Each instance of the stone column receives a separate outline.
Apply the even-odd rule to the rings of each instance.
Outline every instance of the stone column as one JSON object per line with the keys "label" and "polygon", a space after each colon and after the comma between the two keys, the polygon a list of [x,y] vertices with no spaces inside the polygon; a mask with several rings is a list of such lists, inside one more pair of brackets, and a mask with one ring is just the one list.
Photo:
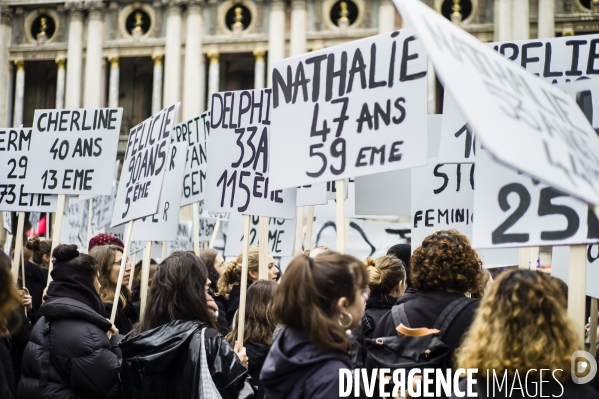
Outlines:
{"label": "stone column", "polygon": [[255,57],[255,80],[254,89],[263,89],[265,86],[265,54],[266,54],[265,50],[255,50],[253,53]]}
{"label": "stone column", "polygon": [[529,1],[519,0],[512,0],[512,9],[513,15],[512,24],[513,28],[511,40],[526,40],[530,39],[530,32],[529,9]]}
{"label": "stone column", "polygon": [[207,54],[209,60],[210,60],[209,64],[208,89],[208,107],[210,107],[212,94],[219,92],[220,88],[220,76],[219,53],[215,52],[211,52]]}
{"label": "stone column", "polygon": [[81,108],[81,102],[82,65],[83,37],[83,8],[81,3],[75,2],[66,2],[65,7],[69,13],[68,40],[68,48],[67,52],[68,66],[66,74],[65,104],[65,108]]}
{"label": "stone column", "polygon": [[547,38],[551,38],[555,37],[555,20],[554,22],[555,14],[555,0],[539,0],[538,11],[538,35],[537,33],[539,39]]}
{"label": "stone column", "polygon": [[16,68],[15,89],[14,110],[12,127],[19,127],[23,122],[24,99],[25,89],[25,69],[24,60],[15,60],[14,63]]}
{"label": "stone column", "polygon": [[85,73],[84,98],[83,105],[86,108],[97,108],[101,107],[102,73],[102,54],[104,7],[103,2],[97,1],[85,3],[89,6],[88,22]]}
{"label": "stone column", "polygon": [[181,4],[176,1],[172,0],[167,4],[165,56],[164,67],[164,82],[163,103],[165,107],[177,102],[181,101],[180,90],[181,78],[180,80],[181,66],[181,25],[182,21],[181,14]]}
{"label": "stone column", "polygon": [[494,41],[508,41],[512,40],[512,16],[513,0],[494,0],[494,22],[495,34]]}
{"label": "stone column", "polygon": [[2,5],[0,8],[0,87],[5,89],[0,92],[0,126],[8,126],[9,119],[10,89],[9,91],[11,77],[9,59],[9,47],[12,40],[12,17],[13,13],[11,8]]}
{"label": "stone column", "polygon": [[306,36],[307,22],[307,17],[306,0],[292,0],[291,6],[292,8],[291,17],[290,52],[290,56],[300,55],[306,53],[307,49],[307,40]]}
{"label": "stone column", "polygon": [[120,78],[119,61],[119,56],[110,56],[106,58],[110,64],[109,84],[108,105],[109,108],[117,108],[119,104],[119,82]]}
{"label": "stone column", "polygon": [[271,86],[272,78],[271,72],[273,63],[282,59],[285,58],[285,3],[281,0],[272,0],[270,3],[269,28],[268,61],[267,80],[269,88]]}
{"label": "stone column", "polygon": [[379,34],[382,34],[394,31],[395,29],[395,24],[396,10],[391,0],[381,0],[379,4]]}
{"label": "stone column", "polygon": [[66,58],[56,58],[55,61],[57,65],[57,75],[56,92],[55,109],[64,109],[65,101],[65,75],[66,71],[65,70]]}
{"label": "stone column", "polygon": [[203,3],[198,0],[194,0],[187,6],[187,30],[186,35],[185,56],[182,113],[183,121],[198,115],[204,110],[200,99],[203,99],[202,86],[203,76],[199,74],[201,70],[202,44],[202,39],[204,27],[203,18]]}
{"label": "stone column", "polygon": [[162,108],[162,89],[163,61],[164,55],[160,54],[155,54],[151,56],[154,61],[153,78],[152,107],[152,114],[158,113]]}

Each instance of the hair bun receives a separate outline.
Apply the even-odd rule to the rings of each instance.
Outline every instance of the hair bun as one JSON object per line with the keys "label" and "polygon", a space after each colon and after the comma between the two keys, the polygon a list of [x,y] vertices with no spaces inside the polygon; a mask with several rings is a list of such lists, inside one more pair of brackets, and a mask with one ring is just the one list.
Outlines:
{"label": "hair bun", "polygon": [[79,256],[79,252],[77,249],[77,245],[71,244],[72,245],[61,244],[56,247],[52,253],[53,258],[55,258],[57,262],[67,262]]}
{"label": "hair bun", "polygon": [[367,268],[370,267],[376,267],[375,260],[369,257],[365,260],[365,262],[364,263]]}
{"label": "hair bun", "polygon": [[26,248],[30,250],[36,250],[36,251],[41,249],[41,242],[39,238],[39,236],[34,236],[26,242]]}

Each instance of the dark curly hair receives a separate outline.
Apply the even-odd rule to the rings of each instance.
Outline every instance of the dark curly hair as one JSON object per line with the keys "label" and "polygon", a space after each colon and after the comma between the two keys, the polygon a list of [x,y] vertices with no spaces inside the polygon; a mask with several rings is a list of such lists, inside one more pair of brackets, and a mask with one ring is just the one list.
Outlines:
{"label": "dark curly hair", "polygon": [[431,234],[424,239],[421,246],[414,251],[411,258],[411,272],[410,277],[412,285],[417,291],[438,290],[449,290],[464,293],[477,290],[478,281],[481,271],[482,263],[477,253],[471,246],[467,237],[456,230],[451,230],[441,230]]}

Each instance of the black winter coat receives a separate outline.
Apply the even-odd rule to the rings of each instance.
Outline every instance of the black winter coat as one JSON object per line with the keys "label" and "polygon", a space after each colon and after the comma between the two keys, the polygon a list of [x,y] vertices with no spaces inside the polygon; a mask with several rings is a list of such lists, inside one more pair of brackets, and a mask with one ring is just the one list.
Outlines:
{"label": "black winter coat", "polygon": [[[265,391],[265,398],[270,399],[330,399],[339,397],[339,370],[343,368],[352,370],[352,366],[349,355],[343,352],[317,349],[310,341],[308,333],[285,327],[274,342],[263,366],[260,379]],[[354,397],[353,393],[349,396]]]}
{"label": "black winter coat", "polygon": [[389,296],[373,295],[368,300],[366,303],[365,312],[362,322],[363,335],[367,338],[372,338],[372,335],[376,326],[380,320],[395,304],[398,298]]}
{"label": "black winter coat", "polygon": [[[119,345],[123,354],[123,365],[121,376],[124,398],[131,399],[165,399],[169,398],[186,399],[199,399],[201,334],[207,324],[196,320],[175,320],[123,341]],[[205,347],[208,366],[213,380],[223,399],[230,399],[234,398],[245,399],[253,398],[257,389],[249,375],[247,369],[240,361],[233,349],[223,336],[211,328],[205,330]]]}
{"label": "black winter coat", "polygon": [[[68,399],[84,398],[89,399],[118,397],[118,373],[120,369],[120,353],[114,344],[123,337],[118,335],[109,340],[106,333],[111,328],[111,323],[88,306],[72,298],[56,297],[47,300],[41,310],[43,316],[36,324],[31,334],[30,341],[26,347],[23,359],[23,374],[19,384],[17,396],[23,399],[37,398]],[[44,351],[44,342],[49,338],[50,350],[50,361],[47,385],[40,387],[40,378],[42,371],[42,359]],[[50,326],[46,338],[43,333],[48,322]]]}
{"label": "black winter coat", "polygon": [[246,354],[248,358],[248,369],[249,373],[252,378],[253,382],[258,385],[258,394],[254,397],[257,399],[264,399],[264,389],[260,381],[260,373],[264,364],[267,355],[270,349],[270,346],[262,344],[251,342],[246,342],[245,345],[246,350]]}

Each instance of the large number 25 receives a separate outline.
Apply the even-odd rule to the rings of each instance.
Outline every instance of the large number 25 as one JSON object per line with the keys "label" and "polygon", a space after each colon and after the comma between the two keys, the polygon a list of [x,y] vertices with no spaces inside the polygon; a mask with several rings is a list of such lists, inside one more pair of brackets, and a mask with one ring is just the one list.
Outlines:
{"label": "large number 25", "polygon": [[[499,226],[492,233],[492,244],[520,243],[525,243],[529,241],[529,233],[506,233],[507,230],[515,224],[527,211],[531,203],[531,196],[526,187],[518,183],[511,183],[501,188],[498,195],[498,200],[500,208],[505,212],[511,208],[507,200],[509,193],[516,193],[519,197],[519,204],[512,214]],[[564,230],[552,231],[545,231],[541,232],[541,240],[551,241],[558,240],[563,240],[575,235],[579,228],[580,224],[579,216],[572,208],[562,205],[556,205],[551,202],[554,198],[570,196],[550,187],[547,187],[541,190],[538,208],[538,216],[557,215],[563,215],[567,220],[567,226]]]}

